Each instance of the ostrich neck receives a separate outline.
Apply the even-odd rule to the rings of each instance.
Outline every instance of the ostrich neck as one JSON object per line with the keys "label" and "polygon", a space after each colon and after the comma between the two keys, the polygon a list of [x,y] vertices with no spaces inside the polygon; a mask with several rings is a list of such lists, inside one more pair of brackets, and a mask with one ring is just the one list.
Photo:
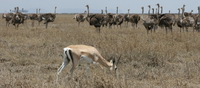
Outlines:
{"label": "ostrich neck", "polygon": [[128,18],[129,16],[129,9],[128,11]]}
{"label": "ostrich neck", "polygon": [[200,8],[199,6],[198,11],[199,17],[200,15]]}
{"label": "ostrich neck", "polygon": [[142,18],[141,16],[142,20],[144,19],[143,15],[144,17],[144,9],[142,9]]}
{"label": "ostrich neck", "polygon": [[89,7],[87,7],[87,18],[89,15]]}
{"label": "ostrich neck", "polygon": [[182,18],[184,18],[184,7],[182,10]]}
{"label": "ostrich neck", "polygon": [[154,9],[152,9],[152,14],[154,14]]}
{"label": "ostrich neck", "polygon": [[38,14],[38,9],[36,9],[36,14]]}
{"label": "ostrich neck", "polygon": [[116,14],[118,14],[118,9],[117,7]]}
{"label": "ostrich neck", "polygon": [[56,9],[55,7],[54,14],[56,14]]}
{"label": "ostrich neck", "polygon": [[107,7],[105,7],[105,15],[107,15]]}
{"label": "ostrich neck", "polygon": [[40,15],[40,8],[38,14]]}
{"label": "ostrich neck", "polygon": [[150,15],[150,11],[151,7],[149,7],[148,14],[149,15]]}

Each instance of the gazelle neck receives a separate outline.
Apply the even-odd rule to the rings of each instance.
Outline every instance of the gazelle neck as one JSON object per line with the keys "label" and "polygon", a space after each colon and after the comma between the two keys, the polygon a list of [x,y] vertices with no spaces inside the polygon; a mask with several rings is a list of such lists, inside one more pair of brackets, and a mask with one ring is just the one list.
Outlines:
{"label": "gazelle neck", "polygon": [[101,56],[98,57],[102,59],[100,59],[99,58],[97,62],[102,63],[100,64],[106,67],[109,68],[113,66],[113,63],[111,62],[109,62],[106,60]]}

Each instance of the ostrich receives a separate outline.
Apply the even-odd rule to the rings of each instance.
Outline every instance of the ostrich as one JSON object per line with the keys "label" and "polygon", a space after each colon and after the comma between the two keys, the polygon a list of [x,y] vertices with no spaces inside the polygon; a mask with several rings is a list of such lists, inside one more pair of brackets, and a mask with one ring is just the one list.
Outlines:
{"label": "ostrich", "polygon": [[[185,12],[183,13],[185,17],[191,16],[193,11],[192,9],[191,12]],[[184,10],[185,10],[185,6],[187,5],[183,5]]]}
{"label": "ostrich", "polygon": [[25,25],[27,26],[27,23],[28,15],[23,13],[24,12],[24,8],[22,8],[22,16],[23,22],[22,23],[23,25],[25,21]]}
{"label": "ostrich", "polygon": [[134,24],[136,29],[137,27],[137,25],[140,20],[140,16],[137,14],[132,14],[134,15],[130,15],[129,20],[129,22],[131,22],[133,28]]}
{"label": "ostrich", "polygon": [[147,16],[145,19],[143,15],[144,15],[144,7],[141,7],[142,11],[142,15],[141,19],[143,20],[143,24],[147,31],[147,35],[148,34],[150,29],[152,33],[152,30],[153,28],[155,33],[155,28],[156,20],[154,18],[153,20],[151,16]]}
{"label": "ostrich", "polygon": [[128,27],[129,17],[130,17],[129,13],[130,9],[128,9],[128,14],[125,14],[124,16],[124,20],[126,27]]}
{"label": "ostrich", "polygon": [[114,21],[113,18],[114,14],[108,13],[107,14],[108,10],[107,12],[107,7],[105,7],[105,14],[103,19],[102,26],[106,25],[105,26],[109,25],[109,28],[111,28],[111,26],[112,26]]}
{"label": "ostrich", "polygon": [[[195,24],[194,29],[198,31],[199,33],[200,31],[200,5],[198,8],[198,15],[195,20]],[[194,32],[194,31],[193,30],[193,32]]]}
{"label": "ostrich", "polygon": [[19,25],[19,24],[23,24],[24,22],[24,18],[25,18],[23,14],[20,12],[18,12],[19,8],[20,7],[15,7],[15,11],[16,11],[13,16],[12,19],[12,23],[15,27],[15,29],[18,29]]}
{"label": "ostrich", "polygon": [[6,25],[7,26],[9,26],[11,20],[13,16],[13,12],[12,14],[10,9],[10,13],[6,13],[2,14],[2,18],[4,19],[5,17]]}
{"label": "ostrich", "polygon": [[84,13],[86,15],[80,14],[75,14],[74,18],[72,19],[74,19],[78,22],[78,26],[80,26],[80,22],[84,22],[87,15],[87,12],[85,10]]}
{"label": "ostrich", "polygon": [[121,25],[123,22],[123,16],[118,14],[118,7],[116,7],[116,13],[113,17],[114,21],[113,19],[114,23],[114,25],[117,25],[117,28],[119,24],[121,29]]}
{"label": "ostrich", "polygon": [[44,24],[45,24],[47,29],[48,25],[49,22],[54,22],[54,21],[56,17],[56,8],[58,7],[55,7],[54,12],[54,14],[50,13],[41,14],[39,17],[39,21],[40,23],[43,19],[44,20]]}
{"label": "ostrich", "polygon": [[89,24],[94,26],[95,27],[97,32],[100,33],[100,28],[102,24],[101,23],[103,22],[104,16],[101,14],[91,14],[90,16],[89,11],[89,5],[86,5],[87,9],[87,17],[86,17],[88,20]]}
{"label": "ostrich", "polygon": [[29,15],[29,19],[32,20],[32,27],[34,27],[34,21],[37,20],[38,20],[38,9],[36,9],[36,14],[34,13]]}
{"label": "ostrich", "polygon": [[185,11],[184,13],[185,9],[185,5],[184,4],[182,10],[184,14],[183,15],[183,19],[182,23],[184,27],[185,28],[186,28],[187,33],[188,31],[188,27],[192,27],[194,32],[194,28],[193,28],[195,24],[195,19],[191,16],[187,15],[189,16],[185,16]]}
{"label": "ostrich", "polygon": [[[175,25],[175,15],[174,14],[170,14],[166,13],[167,14],[163,14],[159,15],[159,21],[158,25],[162,28],[163,27],[165,27],[166,33],[167,34],[168,27],[172,33],[172,25]],[[158,8],[159,10],[159,4],[157,4]]]}
{"label": "ostrich", "polygon": [[107,18],[109,18],[107,14],[107,7],[105,7],[105,14],[103,14],[103,10],[101,10],[102,12],[101,13],[103,16],[102,26],[104,27],[105,25],[107,28],[108,21],[109,19]]}
{"label": "ostrich", "polygon": [[41,17],[40,11],[41,9],[39,7],[38,12],[38,25],[40,25],[40,23],[43,19]]}
{"label": "ostrich", "polygon": [[[183,16],[180,16],[180,8],[178,8],[178,17],[176,22],[178,27],[180,28],[180,33],[182,28],[183,28],[182,19]],[[183,29],[183,31],[184,31],[184,30]]]}

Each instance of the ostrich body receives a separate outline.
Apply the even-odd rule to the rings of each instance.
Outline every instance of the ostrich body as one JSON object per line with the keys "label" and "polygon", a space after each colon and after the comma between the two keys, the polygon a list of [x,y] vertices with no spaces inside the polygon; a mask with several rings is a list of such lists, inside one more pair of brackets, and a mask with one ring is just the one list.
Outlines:
{"label": "ostrich body", "polygon": [[[85,21],[87,15],[86,11],[84,11],[84,14],[75,14],[74,18],[73,19],[75,19],[78,22],[78,26],[80,26],[80,23]],[[85,14],[85,15],[84,15]]]}

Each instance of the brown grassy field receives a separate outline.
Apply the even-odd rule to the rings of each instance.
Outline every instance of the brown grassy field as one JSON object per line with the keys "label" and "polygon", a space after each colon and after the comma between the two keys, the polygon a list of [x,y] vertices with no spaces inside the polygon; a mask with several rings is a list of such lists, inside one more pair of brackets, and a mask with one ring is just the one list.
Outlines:
{"label": "brown grassy field", "polygon": [[[57,15],[55,22],[49,24],[49,26],[46,30],[44,23],[37,27],[37,22],[35,22],[35,27],[31,27],[31,22],[29,19],[26,25],[21,25],[17,31],[12,24],[6,28],[4,19],[0,19],[0,66],[0,88],[200,88],[200,34],[196,32],[193,34],[191,27],[188,33],[184,32],[180,33],[178,27],[174,26],[173,33],[165,34],[165,30],[160,28],[156,30],[156,33],[151,33],[147,35],[146,30],[140,21],[138,29],[131,28],[130,23],[127,29],[123,23],[121,28],[117,28],[115,27],[111,29],[102,27],[101,34],[96,33],[94,26],[89,26],[88,22],[81,23],[79,28],[77,22],[73,19],[73,15]],[[55,82],[58,69],[62,62],[62,56],[63,48],[72,44],[79,44],[92,45],[98,49],[104,58],[110,61],[110,57],[122,55],[121,59],[118,66],[119,73],[119,77],[118,79],[112,74],[107,71],[107,69],[102,70],[91,64],[91,71],[89,80],[86,80],[85,65],[79,65],[74,73],[75,80],[68,80],[68,72],[71,67],[71,63],[61,72],[58,83]]]}

